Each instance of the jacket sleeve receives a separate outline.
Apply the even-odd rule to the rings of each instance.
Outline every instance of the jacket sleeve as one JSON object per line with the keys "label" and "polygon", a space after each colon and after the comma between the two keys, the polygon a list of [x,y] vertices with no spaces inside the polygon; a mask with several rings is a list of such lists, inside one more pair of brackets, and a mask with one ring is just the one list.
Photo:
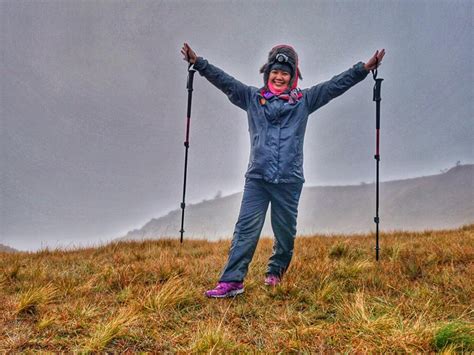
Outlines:
{"label": "jacket sleeve", "polygon": [[242,83],[226,73],[219,68],[211,64],[205,59],[198,57],[194,65],[194,68],[211,83],[227,95],[230,101],[237,106],[246,111],[248,107],[251,89],[250,87]]}
{"label": "jacket sleeve", "polygon": [[316,85],[306,90],[305,98],[310,114],[326,104],[335,97],[339,96],[356,84],[364,79],[368,75],[369,71],[364,68],[364,63],[359,62],[351,68],[325,82]]}

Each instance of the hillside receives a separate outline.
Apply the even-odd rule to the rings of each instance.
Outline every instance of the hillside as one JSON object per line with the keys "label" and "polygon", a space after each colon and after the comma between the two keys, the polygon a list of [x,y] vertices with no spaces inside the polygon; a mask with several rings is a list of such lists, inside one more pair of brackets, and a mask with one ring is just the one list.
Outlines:
{"label": "hillside", "polygon": [[17,252],[17,250],[8,246],[1,244],[0,245],[0,252]]}
{"label": "hillside", "polygon": [[204,290],[215,286],[220,271],[226,260],[230,242],[187,241],[182,245],[176,240],[118,242],[96,248],[69,251],[49,250],[33,253],[4,254],[0,260],[0,353],[57,352],[83,352],[132,353],[145,351],[156,353],[386,353],[474,352],[474,334],[472,318],[474,259],[474,224],[456,230],[415,233],[383,233],[381,241],[381,261],[374,261],[373,235],[297,238],[292,263],[280,286],[269,288],[262,284],[267,261],[272,249],[272,241],[266,238],[260,241],[245,282],[245,293],[233,299],[205,299]]}
{"label": "hillside", "polygon": [[[462,225],[474,222],[474,165],[459,165],[442,174],[396,181],[382,182],[380,186],[380,225],[382,230],[405,230],[420,231],[426,229],[456,228]],[[350,186],[304,187],[300,203],[298,221],[298,235],[310,235],[316,233],[364,233],[375,230],[373,219],[375,215],[375,184]],[[204,237],[213,240],[221,238],[230,238],[238,215],[242,193],[232,195],[186,206],[185,233],[186,238]],[[181,210],[177,209],[162,217],[153,219],[140,229],[129,232],[123,239],[159,238],[165,236],[177,237],[181,220]],[[272,235],[268,215],[263,231],[263,235]]]}

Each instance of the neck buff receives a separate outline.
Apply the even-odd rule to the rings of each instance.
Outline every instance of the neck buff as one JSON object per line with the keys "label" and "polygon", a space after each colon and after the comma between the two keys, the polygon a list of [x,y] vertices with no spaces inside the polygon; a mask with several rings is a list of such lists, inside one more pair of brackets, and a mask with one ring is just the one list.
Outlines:
{"label": "neck buff", "polygon": [[263,106],[267,100],[275,96],[276,97],[283,100],[288,101],[288,103],[293,105],[301,99],[303,95],[300,89],[295,87],[290,91],[287,86],[285,89],[278,89],[274,87],[272,83],[268,80],[267,86],[261,89],[259,93],[262,99],[260,101]]}
{"label": "neck buff", "polygon": [[267,85],[270,92],[277,96],[281,95],[284,92],[288,89],[288,86],[285,86],[285,87],[281,89],[277,89],[269,80],[267,84]]}

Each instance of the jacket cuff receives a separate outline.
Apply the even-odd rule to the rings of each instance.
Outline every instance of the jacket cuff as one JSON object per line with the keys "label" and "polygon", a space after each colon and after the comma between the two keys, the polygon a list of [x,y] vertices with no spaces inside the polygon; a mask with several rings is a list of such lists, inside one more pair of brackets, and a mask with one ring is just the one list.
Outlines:
{"label": "jacket cuff", "polygon": [[361,61],[360,61],[354,65],[353,68],[355,75],[360,79],[358,80],[362,80],[366,78],[370,71],[365,69],[365,64]]}
{"label": "jacket cuff", "polygon": [[200,72],[203,70],[207,67],[208,61],[201,57],[197,57],[195,62],[194,64],[194,68]]}
{"label": "jacket cuff", "polygon": [[364,63],[361,61],[360,61],[354,65],[354,69],[356,69],[358,73],[365,76],[369,74],[370,71],[365,68],[365,63]]}

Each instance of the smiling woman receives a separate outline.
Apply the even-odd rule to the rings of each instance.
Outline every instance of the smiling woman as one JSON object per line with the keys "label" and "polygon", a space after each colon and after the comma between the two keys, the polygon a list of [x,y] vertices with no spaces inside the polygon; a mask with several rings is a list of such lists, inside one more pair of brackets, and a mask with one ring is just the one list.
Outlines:
{"label": "smiling woman", "polygon": [[224,298],[244,293],[243,282],[254,254],[263,225],[268,207],[271,202],[271,222],[275,237],[273,253],[269,260],[264,283],[269,286],[276,286],[281,280],[291,261],[293,252],[299,201],[304,181],[303,170],[303,144],[307,121],[309,115],[365,78],[371,69],[379,66],[384,55],[384,50],[377,52],[366,64],[359,62],[349,69],[325,82],[303,90],[298,87],[298,79],[302,79],[298,64],[298,56],[294,48],[288,45],[277,45],[270,50],[267,61],[259,70],[263,75],[264,86],[260,88],[248,86],[235,79],[196,54],[186,42],[181,51],[185,60],[194,65],[194,69],[227,95],[231,102],[247,112],[252,145],[240,213],[235,228],[228,259],[216,288],[205,292],[206,297]]}
{"label": "smiling woman", "polygon": [[285,70],[286,69],[279,69],[273,68],[270,72],[268,83],[268,85],[272,92],[276,92],[283,93],[288,87],[291,77],[291,76],[290,72]]}

